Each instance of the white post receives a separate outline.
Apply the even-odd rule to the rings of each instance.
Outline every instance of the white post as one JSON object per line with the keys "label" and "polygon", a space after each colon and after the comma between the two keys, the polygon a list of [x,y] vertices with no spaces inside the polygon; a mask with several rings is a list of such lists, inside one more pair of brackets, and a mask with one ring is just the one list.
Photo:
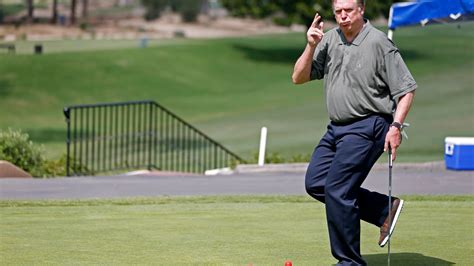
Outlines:
{"label": "white post", "polygon": [[387,35],[387,37],[391,40],[393,40],[393,30],[391,29],[392,25],[393,15],[393,5],[392,5],[389,12],[388,26],[389,28]]}
{"label": "white post", "polygon": [[261,166],[263,166],[264,165],[265,157],[266,141],[267,135],[267,128],[262,126],[261,131],[260,145],[259,154],[258,165]]}
{"label": "white post", "polygon": [[391,40],[393,40],[393,30],[388,30],[388,32],[387,37]]}

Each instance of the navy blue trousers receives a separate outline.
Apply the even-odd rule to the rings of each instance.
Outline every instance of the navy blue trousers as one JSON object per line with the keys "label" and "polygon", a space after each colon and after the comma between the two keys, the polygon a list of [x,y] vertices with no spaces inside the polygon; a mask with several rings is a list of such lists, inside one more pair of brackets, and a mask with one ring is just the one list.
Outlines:
{"label": "navy blue trousers", "polygon": [[326,204],[326,214],[332,255],[339,261],[339,265],[366,265],[360,253],[360,219],[380,227],[383,223],[388,213],[388,196],[365,189],[361,187],[371,168],[383,152],[385,137],[392,120],[392,116],[373,115],[350,123],[336,123],[332,122],[327,126],[327,131],[314,151],[306,173],[305,183],[307,193],[317,200]]}

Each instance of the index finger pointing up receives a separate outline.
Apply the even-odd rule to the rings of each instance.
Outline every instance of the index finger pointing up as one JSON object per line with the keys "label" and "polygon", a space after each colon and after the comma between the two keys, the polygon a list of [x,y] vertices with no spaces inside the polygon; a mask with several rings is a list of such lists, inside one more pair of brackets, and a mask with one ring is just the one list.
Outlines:
{"label": "index finger pointing up", "polygon": [[315,28],[318,26],[320,19],[321,21],[321,16],[317,13],[316,13],[313,21],[311,27]]}

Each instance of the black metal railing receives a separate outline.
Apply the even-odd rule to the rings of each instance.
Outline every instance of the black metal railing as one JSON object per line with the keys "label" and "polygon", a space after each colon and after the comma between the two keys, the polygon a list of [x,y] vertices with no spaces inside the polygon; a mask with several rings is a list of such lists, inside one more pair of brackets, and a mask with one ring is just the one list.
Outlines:
{"label": "black metal railing", "polygon": [[92,175],[99,172],[145,168],[172,171],[202,173],[206,170],[226,167],[244,160],[164,107],[153,101],[135,101],[127,102],[69,106],[64,108],[67,125],[67,158],[66,167],[68,176],[87,175]]}

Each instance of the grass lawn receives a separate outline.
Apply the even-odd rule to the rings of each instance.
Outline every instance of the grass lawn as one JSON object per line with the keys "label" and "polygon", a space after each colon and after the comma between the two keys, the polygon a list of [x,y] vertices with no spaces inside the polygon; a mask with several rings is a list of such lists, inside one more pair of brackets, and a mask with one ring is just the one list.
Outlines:
{"label": "grass lawn", "polygon": [[[0,201],[0,258],[3,265],[54,264],[96,264],[103,265],[148,264],[171,265],[281,265],[289,258],[296,265],[330,265],[336,262],[330,253],[323,205],[303,196],[209,196],[205,197],[171,197],[111,200],[59,201]],[[452,197],[426,196],[422,197],[406,196],[407,202],[392,240],[392,265],[471,265],[474,261],[474,227],[473,196],[460,196]],[[362,223],[362,252],[369,265],[385,265],[387,249],[378,248],[378,228]]]}
{"label": "grass lawn", "polygon": [[[258,149],[260,127],[268,126],[268,152],[278,152],[287,157],[297,154],[310,153],[325,129],[328,122],[321,80],[302,86],[293,86],[290,78],[294,63],[304,47],[304,35],[300,33],[268,36],[211,40],[183,40],[160,44],[152,42],[148,49],[137,49],[138,44],[129,42],[74,42],[70,41],[45,43],[45,54],[40,56],[24,54],[14,55],[0,54],[0,120],[0,128],[20,128],[29,133],[34,141],[44,144],[50,157],[55,157],[65,153],[65,136],[66,126],[62,112],[64,105],[150,99],[159,102],[238,154],[249,160]],[[426,27],[402,28],[395,33],[395,40],[419,85],[413,109],[407,120],[413,125],[408,130],[410,139],[405,141],[399,152],[398,161],[425,161],[442,160],[444,149],[444,136],[471,136],[474,131],[474,91],[473,87],[474,47],[474,23],[467,23],[458,28],[454,25],[437,25]],[[19,43],[22,48],[32,44]]]}

